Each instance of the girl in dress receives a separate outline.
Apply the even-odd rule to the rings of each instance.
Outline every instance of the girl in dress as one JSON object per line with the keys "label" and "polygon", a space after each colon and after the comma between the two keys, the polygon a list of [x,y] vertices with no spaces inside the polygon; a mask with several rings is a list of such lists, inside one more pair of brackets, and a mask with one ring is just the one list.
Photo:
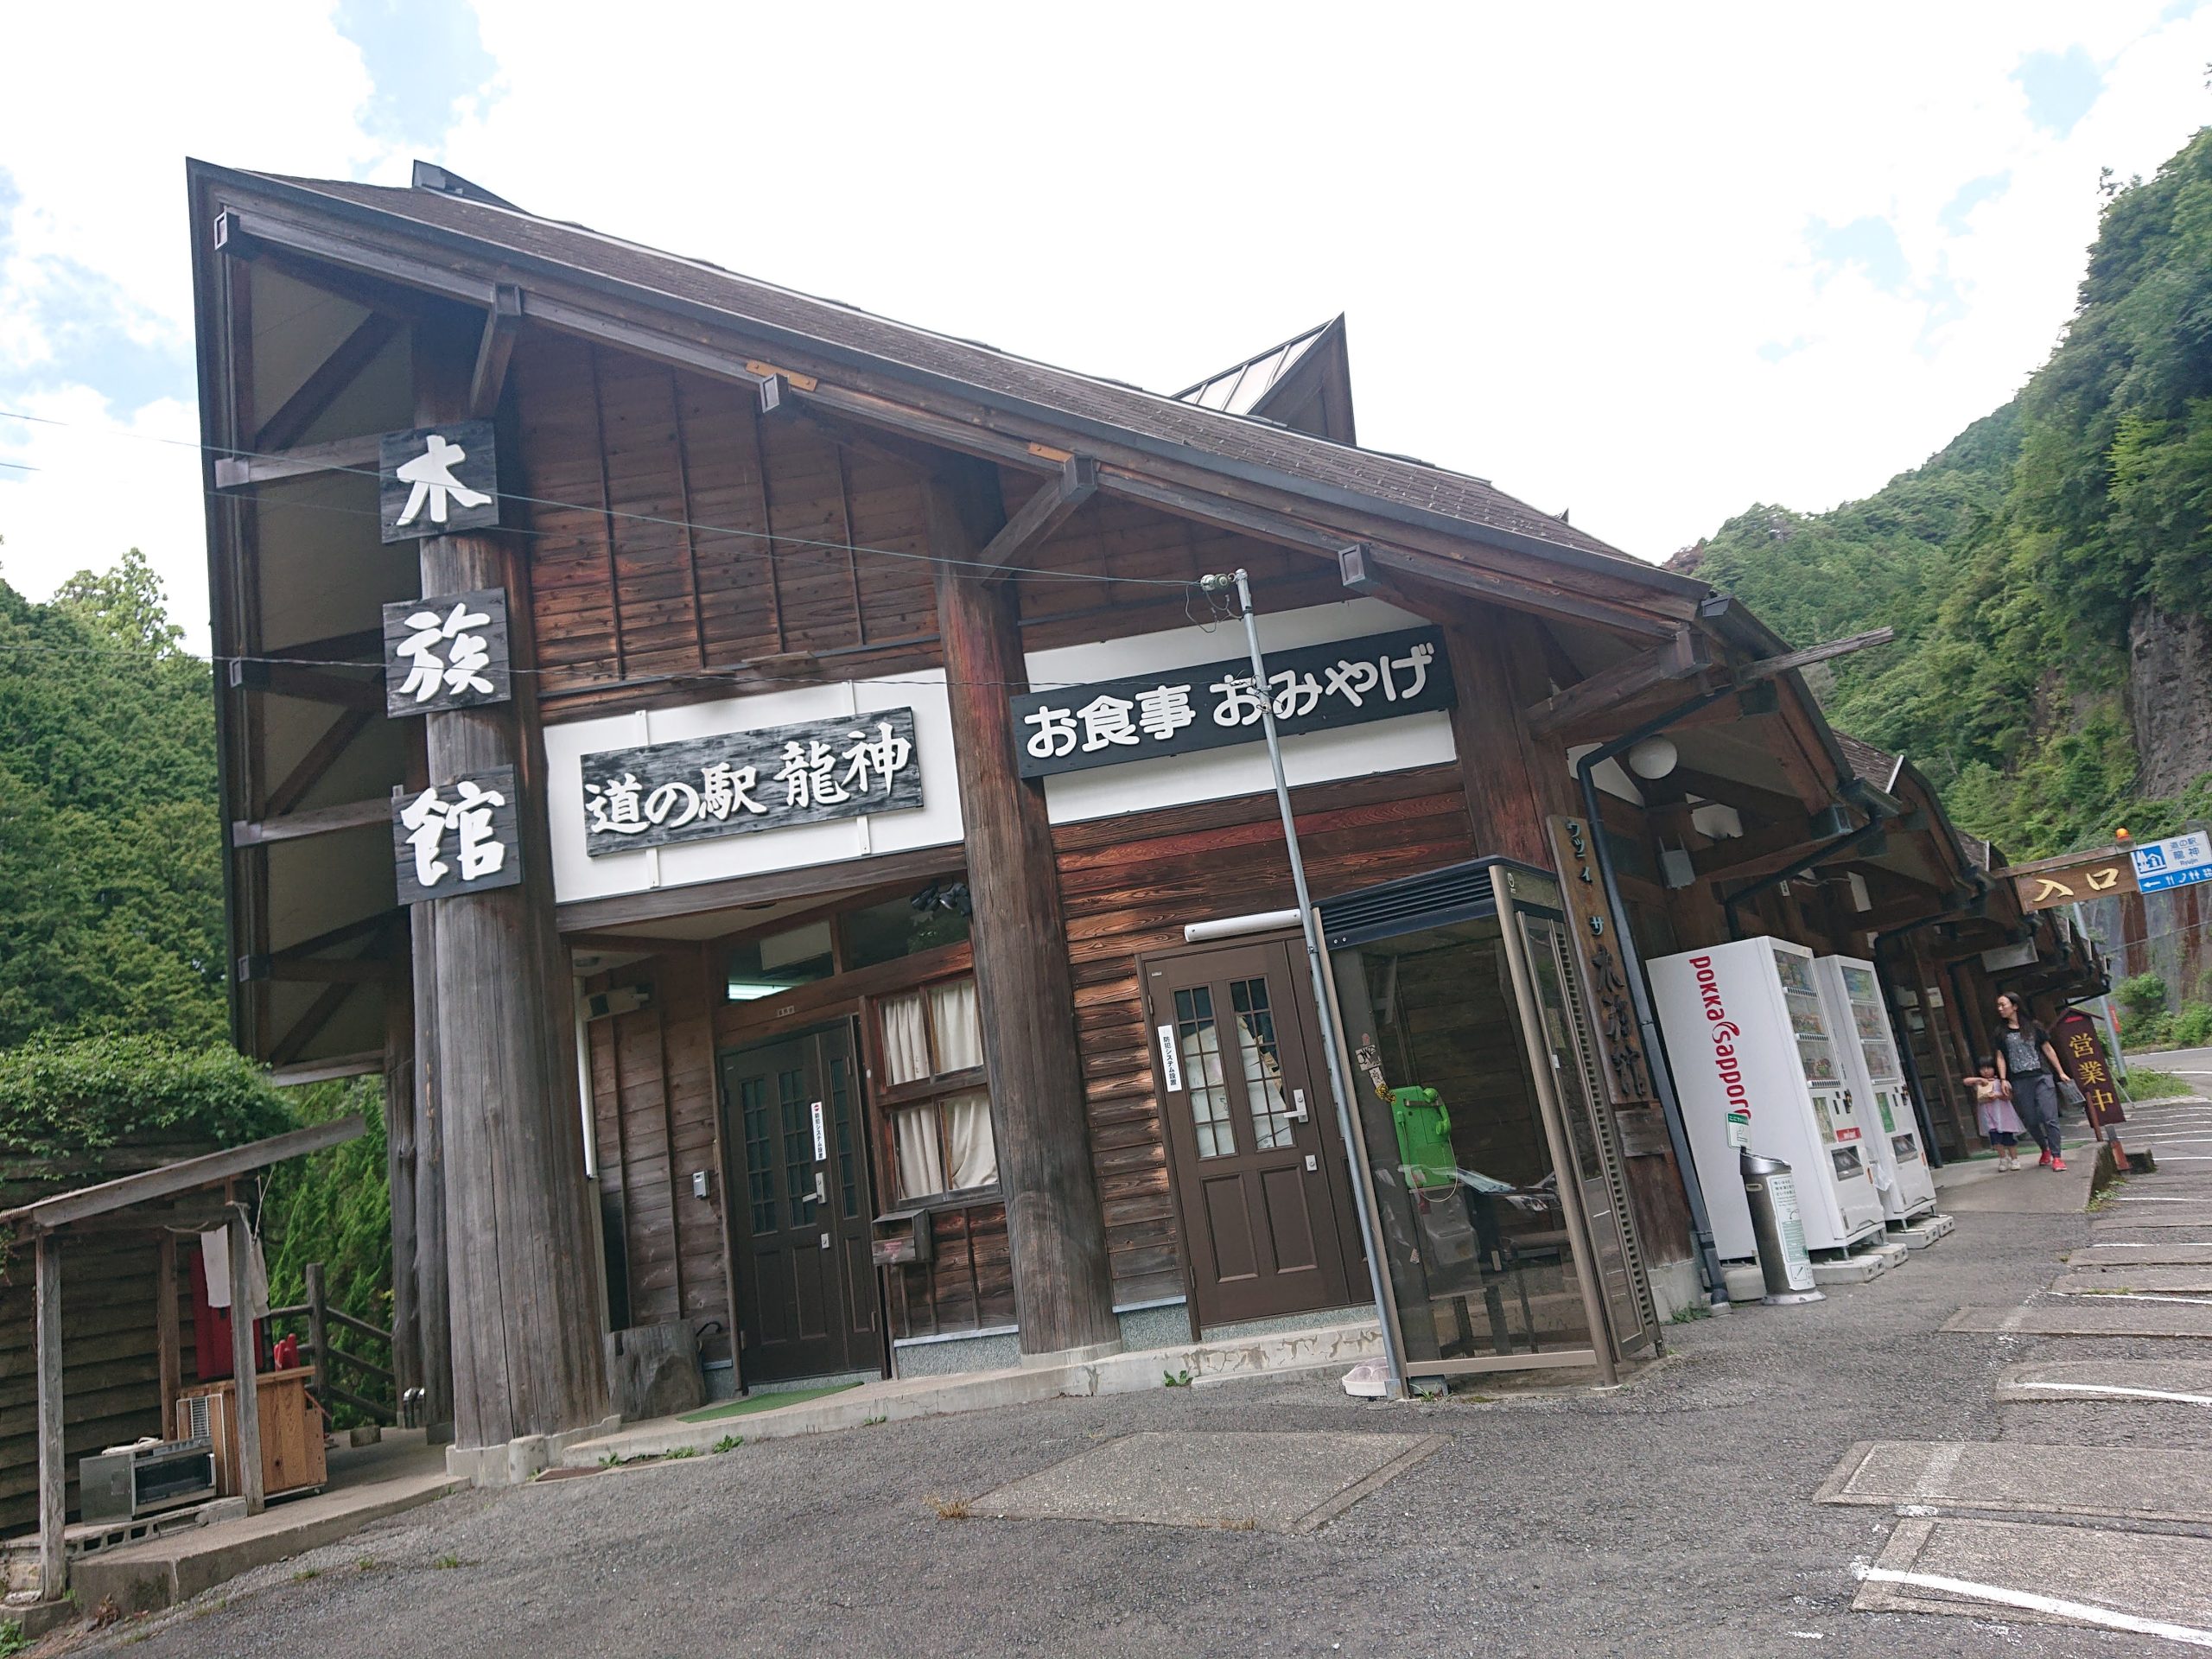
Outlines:
{"label": "girl in dress", "polygon": [[2024,1127],[2012,1105],[2011,1084],[1998,1077],[1995,1058],[1984,1057],[1980,1065],[1980,1075],[1961,1079],[1975,1094],[1979,1127],[1998,1154],[1999,1171],[2014,1171],[2019,1167],[2016,1147]]}

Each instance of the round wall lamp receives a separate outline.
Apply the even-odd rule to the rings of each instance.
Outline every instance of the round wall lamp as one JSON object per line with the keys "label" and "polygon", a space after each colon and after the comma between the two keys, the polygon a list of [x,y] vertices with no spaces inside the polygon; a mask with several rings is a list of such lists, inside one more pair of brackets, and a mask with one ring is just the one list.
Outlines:
{"label": "round wall lamp", "polygon": [[1629,768],[1636,776],[1649,780],[1662,779],[1675,770],[1678,759],[1676,744],[1662,734],[1644,739],[1630,749],[1626,757]]}

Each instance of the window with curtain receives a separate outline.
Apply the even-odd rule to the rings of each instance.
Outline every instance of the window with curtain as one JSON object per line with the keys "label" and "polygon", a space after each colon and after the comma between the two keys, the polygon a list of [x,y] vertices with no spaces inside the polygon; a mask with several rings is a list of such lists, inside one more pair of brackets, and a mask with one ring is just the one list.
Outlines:
{"label": "window with curtain", "polygon": [[881,1102],[890,1130],[890,1164],[901,1202],[995,1185],[998,1173],[974,978],[964,976],[881,999],[876,1004],[883,1071]]}

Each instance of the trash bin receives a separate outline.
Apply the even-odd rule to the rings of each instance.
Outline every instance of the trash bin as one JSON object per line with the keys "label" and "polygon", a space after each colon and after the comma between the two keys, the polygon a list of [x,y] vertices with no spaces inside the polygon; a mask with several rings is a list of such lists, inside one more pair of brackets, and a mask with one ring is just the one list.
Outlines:
{"label": "trash bin", "polygon": [[1824,1294],[1815,1287],[1803,1234],[1791,1166],[1782,1160],[1761,1157],[1745,1147],[1739,1150],[1740,1170],[1751,1217],[1755,1242],[1766,1293],[1762,1302],[1769,1306],[1824,1300]]}

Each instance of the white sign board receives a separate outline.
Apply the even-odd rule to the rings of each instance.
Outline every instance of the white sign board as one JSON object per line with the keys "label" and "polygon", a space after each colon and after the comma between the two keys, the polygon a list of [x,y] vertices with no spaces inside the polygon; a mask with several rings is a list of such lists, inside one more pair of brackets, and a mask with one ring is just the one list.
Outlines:
{"label": "white sign board", "polygon": [[815,1160],[818,1162],[827,1161],[828,1154],[823,1102],[816,1101],[811,1103],[811,1123]]}
{"label": "white sign board", "polygon": [[2159,841],[2132,849],[2132,856],[2139,891],[2146,893],[2192,885],[2212,880],[2212,837],[2201,830]]}
{"label": "white sign board", "polygon": [[1165,1089],[1169,1093],[1180,1092],[1183,1088],[1173,1023],[1169,1022],[1158,1025],[1157,1033],[1161,1057]]}

